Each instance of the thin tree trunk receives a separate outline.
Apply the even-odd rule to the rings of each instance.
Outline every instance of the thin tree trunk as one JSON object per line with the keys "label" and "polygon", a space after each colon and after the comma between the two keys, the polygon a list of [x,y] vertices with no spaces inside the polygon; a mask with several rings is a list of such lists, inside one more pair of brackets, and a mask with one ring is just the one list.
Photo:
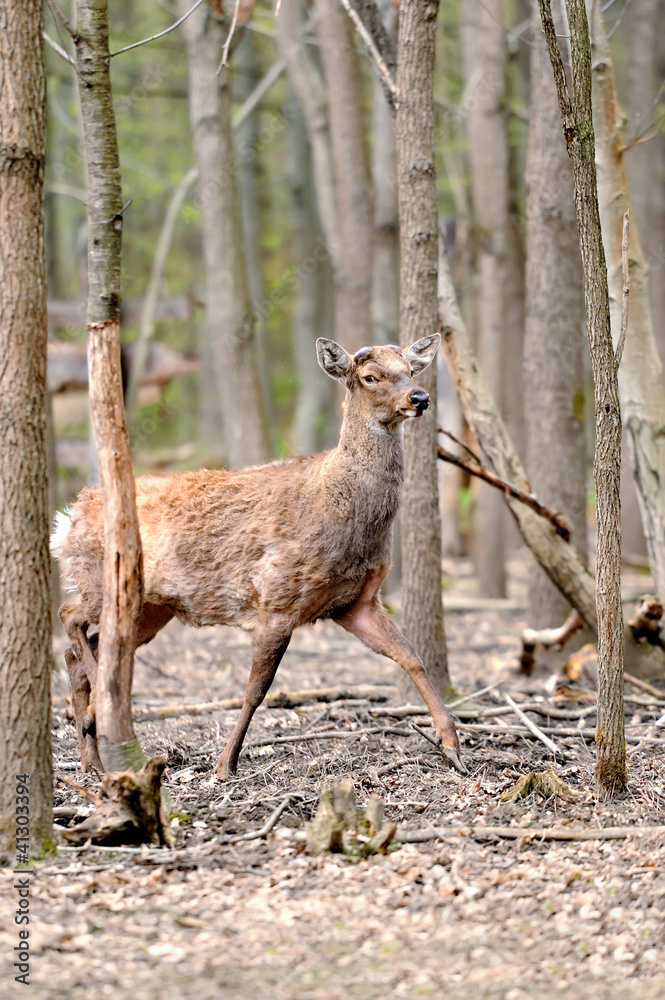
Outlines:
{"label": "thin tree trunk", "polygon": [[373,233],[369,160],[364,121],[362,83],[358,54],[354,46],[351,22],[338,0],[314,0],[317,32],[326,82],[340,244],[334,260],[335,298],[335,337],[353,353],[372,339],[371,304]]}
{"label": "thin tree trunk", "polygon": [[[464,71],[468,100],[467,124],[477,266],[478,320],[478,354],[488,385],[498,405],[502,409],[504,393],[505,297],[509,184],[508,179],[508,150],[505,114],[506,90],[506,50],[503,26],[503,0],[488,0],[484,4],[469,3],[462,6],[461,37]],[[478,483],[474,526],[474,559],[480,595],[492,597],[506,596],[504,511],[502,499],[489,486]]]}
{"label": "thin tree trunk", "polygon": [[[42,40],[42,0],[7,0],[0,8],[0,517],[0,747],[0,864],[13,865],[41,856],[52,847],[53,772],[52,768],[50,682],[52,664],[46,430],[46,272],[44,238],[44,197],[46,85]],[[27,784],[28,798],[18,784]]]}
{"label": "thin tree trunk", "polygon": [[620,485],[621,429],[617,364],[612,343],[608,285],[597,192],[594,131],[592,116],[592,65],[588,23],[584,0],[566,0],[570,37],[572,73],[572,98],[569,94],[548,0],[539,0],[543,24],[557,87],[563,129],[575,179],[575,198],[584,275],[587,329],[594,382],[595,410],[595,433],[594,473],[597,524],[596,579],[596,598],[598,629],[598,702],[596,784],[599,794],[611,797],[626,787],[627,779],[623,700],[624,639],[621,593]]}
{"label": "thin tree trunk", "polygon": [[665,264],[665,138],[662,129],[655,130],[656,112],[656,100],[665,70],[665,6],[661,0],[632,0],[628,22],[628,72],[626,102],[629,117],[628,138],[639,136],[648,140],[637,145],[628,152],[625,163],[632,195],[633,211],[632,223],[636,222],[645,248],[658,251],[653,260],[653,279],[649,283],[652,322],[661,360],[665,359],[665,281],[662,276],[662,269]]}
{"label": "thin tree trunk", "polygon": [[[642,250],[637,222],[631,211],[629,238],[630,293],[627,334],[619,376],[619,388],[624,426],[628,440],[643,526],[655,589],[661,598],[665,597],[665,455],[665,393],[651,319],[648,285],[648,270]],[[617,101],[610,50],[605,32],[601,8],[595,3],[589,3],[592,36],[594,121],[597,136],[598,186],[603,234],[607,257],[614,341],[619,337],[622,291],[621,243],[624,212],[632,208],[622,148],[625,119]]]}
{"label": "thin tree trunk", "polygon": [[[524,357],[524,387],[527,440],[526,463],[534,492],[549,508],[563,511],[571,525],[573,542],[580,557],[586,559],[586,467],[583,354],[584,318],[583,274],[577,234],[572,171],[564,143],[559,141],[560,114],[537,1],[532,0],[531,83],[530,119],[526,171],[527,312]],[[535,561],[529,572],[528,621],[535,628],[553,626],[566,619],[571,606]],[[563,35],[563,17],[556,18]]]}
{"label": "thin tree trunk", "polygon": [[[327,394],[327,387],[321,383],[319,366],[316,358],[315,339],[319,334],[325,271],[328,266],[326,260],[318,261],[316,255],[321,256],[320,231],[317,222],[310,151],[308,146],[304,119],[298,103],[294,99],[289,129],[286,170],[286,176],[291,195],[292,243],[295,266],[294,279],[296,283],[292,320],[292,337],[298,385],[293,425],[293,449],[296,454],[310,454],[316,450],[319,442],[322,404]],[[307,266],[310,258],[316,266],[311,268]]]}
{"label": "thin tree trunk", "polygon": [[[627,134],[647,136],[652,130],[655,110],[653,105],[660,83],[657,65],[658,34],[661,0],[632,0],[628,25],[628,74],[626,100],[629,117]],[[665,137],[660,133],[632,148],[625,161],[632,199],[631,225],[636,225],[645,248],[655,247],[659,232],[663,234],[663,208],[664,196],[662,178],[658,177],[660,147],[665,143]],[[622,468],[622,547],[624,552],[642,555],[647,553],[635,480],[632,473],[632,463],[627,454],[630,448],[625,426],[625,409],[622,401],[624,424],[624,450]],[[665,351],[665,325],[657,319],[665,314],[664,281],[652,280],[648,282],[654,332],[662,361]]]}
{"label": "thin tree trunk", "polygon": [[[240,211],[249,295],[254,315],[257,370],[263,407],[266,416],[269,439],[275,426],[267,351],[267,328],[266,319],[259,307],[266,297],[261,264],[259,232],[260,228],[258,191],[259,175],[256,155],[243,155],[239,156],[240,168],[237,173]],[[237,48],[234,59],[237,77],[233,96],[242,103],[250,97],[256,83],[258,64],[254,35],[247,31]],[[253,147],[258,129],[258,114],[254,111],[249,114],[235,131],[235,149],[254,152]],[[277,444],[271,439],[271,445]]]}
{"label": "thin tree trunk", "polygon": [[[402,0],[398,33],[396,139],[401,261],[400,288],[400,337],[403,347],[437,328],[437,272],[438,232],[433,135],[433,81],[438,3],[433,0]],[[405,428],[405,481],[401,511],[403,631],[416,648],[435,687],[445,695],[450,688],[444,627],[441,581],[441,537],[437,475],[436,368],[434,364],[419,377],[419,382],[431,395],[430,409],[416,422]]]}
{"label": "thin tree trunk", "polygon": [[[379,80],[375,79],[373,86],[373,120],[372,175],[374,191],[374,255],[372,285],[372,316],[373,338],[377,344],[397,343],[399,338],[399,231],[396,174],[396,153],[394,111],[387,102],[384,89]],[[396,40],[397,20],[397,11],[391,0],[379,0],[379,8],[389,39]]]}
{"label": "thin tree trunk", "polygon": [[[266,426],[257,370],[253,316],[247,280],[238,194],[237,171],[242,168],[234,159],[230,115],[231,102],[228,72],[217,73],[229,28],[203,3],[183,24],[189,63],[190,118],[199,177],[198,203],[200,207],[206,277],[206,316],[224,426],[227,463],[231,469],[266,461],[269,455]],[[178,0],[181,16],[191,8],[190,0]]]}
{"label": "thin tree trunk", "polygon": [[312,153],[313,171],[320,222],[334,268],[340,246],[335,187],[325,86],[320,70],[303,38],[306,21],[303,0],[282,0],[279,15],[276,20],[277,40],[281,55],[285,62],[289,78],[304,115]]}
{"label": "thin tree trunk", "polygon": [[121,239],[123,222],[123,209],[116,129],[109,69],[107,0],[76,0],[76,58],[88,184],[88,283],[86,319],[88,338],[89,395],[104,505],[104,596],[100,627],[96,712],[97,737],[101,759],[107,770],[139,768],[145,761],[132,724],[131,706],[134,654],[143,595],[142,556],[135,497],[135,488],[124,408],[120,358]]}

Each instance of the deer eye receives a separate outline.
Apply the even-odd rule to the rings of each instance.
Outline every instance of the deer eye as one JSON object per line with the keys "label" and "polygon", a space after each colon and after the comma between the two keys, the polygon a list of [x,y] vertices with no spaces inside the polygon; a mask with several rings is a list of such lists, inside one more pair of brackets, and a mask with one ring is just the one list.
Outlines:
{"label": "deer eye", "polygon": [[372,375],[367,375],[363,377],[363,379],[366,383],[374,383],[374,382],[378,381],[376,377]]}

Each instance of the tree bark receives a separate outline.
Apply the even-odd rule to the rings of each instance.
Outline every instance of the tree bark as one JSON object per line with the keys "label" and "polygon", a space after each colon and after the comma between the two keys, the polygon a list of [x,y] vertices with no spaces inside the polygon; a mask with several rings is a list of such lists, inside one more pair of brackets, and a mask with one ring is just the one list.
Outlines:
{"label": "tree bark", "polygon": [[[526,303],[527,310],[524,355],[524,388],[527,443],[526,460],[532,488],[542,503],[565,514],[571,525],[573,542],[581,559],[586,560],[586,467],[583,354],[584,318],[583,278],[574,205],[572,169],[563,142],[556,141],[561,119],[537,2],[532,0],[531,83],[530,118],[526,170],[526,244],[527,248]],[[529,571],[528,622],[533,629],[557,625],[567,617],[571,606],[535,561]],[[563,31],[563,18],[557,14],[557,23]]]}
{"label": "tree bark", "polygon": [[624,635],[620,585],[621,579],[620,498],[621,428],[617,364],[612,343],[607,273],[598,202],[592,110],[592,64],[588,22],[584,0],[566,0],[570,35],[572,74],[572,98],[569,94],[548,0],[539,0],[541,15],[557,88],[562,124],[575,181],[575,199],[584,276],[587,329],[594,382],[595,412],[594,478],[596,494],[597,542],[596,602],[598,625],[598,701],[596,785],[599,794],[610,798],[627,786],[627,778],[623,701]]}
{"label": "tree bark", "polygon": [[[324,281],[329,268],[327,261],[316,262],[320,255],[320,231],[317,220],[311,158],[303,115],[298,102],[293,100],[290,118],[286,167],[286,177],[291,196],[292,241],[293,258],[295,262],[294,277],[296,284],[292,320],[292,338],[298,386],[293,424],[293,449],[295,454],[311,454],[319,446],[323,405],[330,392],[328,386],[334,389],[330,378],[321,383],[321,370],[316,358],[315,339],[319,335],[323,308]],[[307,264],[310,259],[318,264],[313,270]]]}
{"label": "tree bark", "polygon": [[121,240],[123,223],[123,209],[117,139],[109,67],[107,0],[76,0],[76,59],[88,185],[88,282],[86,320],[88,339],[89,393],[104,508],[104,594],[100,628],[96,706],[97,739],[102,762],[107,770],[141,767],[145,760],[133,728],[131,706],[134,654],[143,595],[142,554],[135,500],[135,489],[124,406],[120,359]]}
{"label": "tree bark", "polygon": [[[228,72],[217,73],[229,28],[208,4],[202,4],[183,24],[189,63],[190,117],[196,161],[199,173],[198,202],[200,206],[206,279],[206,318],[223,419],[227,462],[231,469],[266,461],[269,456],[266,425],[257,370],[253,312],[248,288],[238,194],[237,174],[243,164],[234,157],[230,116],[231,102]],[[190,0],[178,0],[181,16],[191,8]]]}
{"label": "tree bark", "polygon": [[[374,342],[381,344],[397,343],[399,338],[399,231],[396,174],[396,152],[394,110],[387,102],[384,89],[379,80],[375,79],[373,86],[373,119],[372,176],[374,191],[374,254],[372,284],[372,325]],[[390,0],[380,0],[379,7],[389,39],[395,39],[397,27],[397,10]]]}
{"label": "tree bark", "polygon": [[[461,37],[465,84],[469,95],[467,117],[468,145],[476,254],[478,314],[478,355],[490,389],[498,406],[502,409],[504,396],[505,296],[509,184],[507,135],[505,115],[506,93],[506,52],[503,25],[503,0],[489,0],[482,4],[467,3],[462,6]],[[478,484],[474,526],[474,560],[480,595],[490,597],[502,597],[506,593],[504,511],[501,497],[484,484]]]}
{"label": "tree bark", "polygon": [[358,54],[354,46],[351,22],[338,0],[314,0],[316,26],[327,89],[328,111],[339,230],[339,247],[334,258],[335,302],[335,337],[353,353],[371,340],[371,304],[373,232],[369,161],[364,121],[362,83]]}
{"label": "tree bark", "polygon": [[[627,334],[619,376],[619,389],[624,427],[628,441],[632,467],[655,590],[661,598],[665,598],[665,444],[662,431],[665,426],[665,389],[651,319],[647,267],[641,245],[637,221],[631,210],[629,234],[630,291]],[[622,148],[625,120],[617,100],[610,49],[605,32],[601,8],[596,3],[589,3],[592,43],[594,122],[597,137],[598,185],[603,235],[607,256],[613,336],[615,343],[619,338],[622,292],[622,270],[621,245],[624,213],[632,207]]]}
{"label": "tree bark", "polygon": [[[7,0],[0,8],[0,517],[0,602],[0,864],[15,865],[51,850],[53,791],[50,685],[52,663],[46,429],[46,272],[44,238],[44,197],[46,85],[42,40],[42,0]],[[17,776],[27,774],[28,798],[18,797]]]}
{"label": "tree bark", "polygon": [[[437,328],[437,263],[438,231],[433,136],[433,81],[438,3],[434,0],[402,0],[398,33],[396,139],[401,262],[400,285],[400,341],[403,347]],[[432,365],[417,380],[431,395],[430,407],[423,417],[405,428],[405,480],[401,512],[403,630],[418,652],[435,687],[444,695],[450,690],[444,627],[441,581],[441,534],[437,480],[436,365]]]}
{"label": "tree bark", "polygon": [[327,102],[324,83],[320,70],[303,38],[306,21],[303,0],[283,0],[276,22],[277,40],[282,57],[285,62],[288,75],[304,116],[312,152],[313,170],[319,216],[325,240],[335,268],[340,244]]}

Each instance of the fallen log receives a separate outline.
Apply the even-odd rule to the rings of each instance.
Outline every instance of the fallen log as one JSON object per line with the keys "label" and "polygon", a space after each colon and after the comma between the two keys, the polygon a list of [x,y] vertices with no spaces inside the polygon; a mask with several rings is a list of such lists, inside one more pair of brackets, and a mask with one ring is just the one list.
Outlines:
{"label": "fallen log", "polygon": [[572,841],[613,840],[634,837],[647,837],[662,838],[665,834],[665,826],[637,826],[611,827],[592,830],[586,829],[573,829],[565,827],[537,827],[465,826],[442,828],[431,827],[424,830],[411,830],[398,826],[393,840],[403,843],[420,843],[456,835],[475,840],[490,840],[495,838],[514,839]]}
{"label": "fallen log", "polygon": [[[357,685],[315,689],[306,689],[290,692],[277,692],[267,695],[263,702],[263,708],[292,708],[320,702],[325,703],[353,699],[361,699],[373,702],[387,702],[397,693],[395,686]],[[134,707],[133,714],[134,722],[144,722],[186,716],[193,716],[227,710],[237,710],[243,707],[244,697],[207,702],[161,706],[149,708]]]}

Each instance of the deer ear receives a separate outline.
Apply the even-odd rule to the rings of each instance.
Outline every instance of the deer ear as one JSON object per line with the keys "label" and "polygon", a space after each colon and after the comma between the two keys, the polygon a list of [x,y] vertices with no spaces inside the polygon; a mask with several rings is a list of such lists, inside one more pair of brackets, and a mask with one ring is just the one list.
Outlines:
{"label": "deer ear", "polygon": [[331,378],[343,380],[349,372],[353,363],[352,357],[347,353],[345,349],[335,342],[324,338],[318,338],[316,342],[318,362],[322,368]]}
{"label": "deer ear", "polygon": [[423,338],[413,343],[407,350],[404,356],[411,366],[413,376],[423,370],[431,363],[435,356],[440,345],[441,337],[439,333],[436,333]]}

